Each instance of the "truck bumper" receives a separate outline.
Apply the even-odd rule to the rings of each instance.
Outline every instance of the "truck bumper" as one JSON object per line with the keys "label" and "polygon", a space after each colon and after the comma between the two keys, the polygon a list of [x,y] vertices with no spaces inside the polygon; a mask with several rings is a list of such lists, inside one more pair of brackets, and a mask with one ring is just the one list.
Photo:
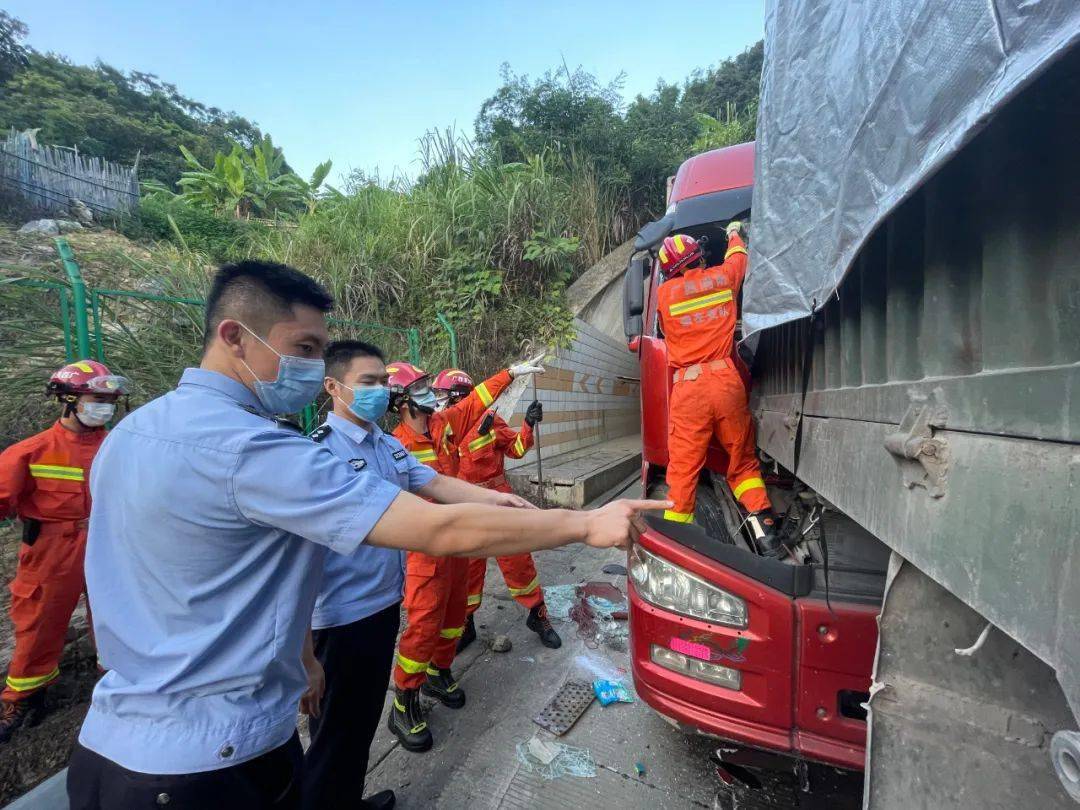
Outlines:
{"label": "truck bumper", "polygon": [[[637,692],[648,705],[685,731],[710,735],[739,744],[855,770],[863,769],[865,752],[865,722],[841,715],[835,705],[840,691],[867,690],[872,651],[876,641],[875,609],[836,603],[832,612],[816,599],[794,599],[699,554],[651,530],[640,537],[642,547],[747,602],[749,625],[741,629],[716,625],[660,609],[642,599],[631,580],[629,590],[632,674]],[[710,663],[738,670],[741,679],[737,690],[716,685],[660,665],[653,657],[654,648],[685,649],[708,650]],[[854,662],[857,672],[835,671]]]}

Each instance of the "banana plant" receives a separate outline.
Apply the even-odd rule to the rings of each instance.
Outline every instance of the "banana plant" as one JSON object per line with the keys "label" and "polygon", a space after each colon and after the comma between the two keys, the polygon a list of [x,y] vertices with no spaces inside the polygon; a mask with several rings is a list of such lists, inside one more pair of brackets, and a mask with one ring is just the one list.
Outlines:
{"label": "banana plant", "polygon": [[[241,218],[293,213],[305,208],[310,212],[314,208],[318,190],[328,175],[332,164],[329,160],[317,166],[310,181],[305,181],[287,168],[282,150],[274,145],[271,136],[267,135],[248,152],[236,144],[228,154],[217,152],[212,168],[204,166],[189,149],[181,145],[180,150],[188,166],[178,183],[181,198],[190,203]],[[145,187],[148,192],[159,194],[168,190],[159,185]]]}

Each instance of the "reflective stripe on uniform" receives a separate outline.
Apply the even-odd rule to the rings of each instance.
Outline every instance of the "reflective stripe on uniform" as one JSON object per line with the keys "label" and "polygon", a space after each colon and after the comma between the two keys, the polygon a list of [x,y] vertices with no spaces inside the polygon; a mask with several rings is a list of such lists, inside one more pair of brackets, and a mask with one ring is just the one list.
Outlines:
{"label": "reflective stripe on uniform", "polygon": [[508,587],[509,593],[515,597],[529,594],[536,590],[540,585],[538,576],[537,576],[523,588],[516,588]]}
{"label": "reflective stripe on uniform", "polygon": [[449,639],[460,638],[463,634],[464,626],[451,628],[444,628],[440,630],[440,635],[442,638]]}
{"label": "reflective stripe on uniform", "polygon": [[449,440],[453,433],[452,427],[448,423],[444,427],[442,437],[442,445],[444,453],[449,451]]}
{"label": "reflective stripe on uniform", "polygon": [[741,246],[732,246],[725,254],[725,260],[735,254],[742,253],[740,254],[748,255],[746,249]]}
{"label": "reflective stripe on uniform", "polygon": [[513,447],[515,454],[520,456],[524,455],[526,451],[524,443],[520,434],[519,434],[514,443]]}
{"label": "reflective stripe on uniform", "polygon": [[712,293],[683,301],[669,306],[669,314],[673,316],[684,314],[711,306],[732,301],[733,297],[732,289],[725,289]]}
{"label": "reflective stripe on uniform", "polygon": [[[427,721],[423,721],[410,729],[410,734],[416,734],[422,731],[427,727]],[[393,703],[395,710],[405,713],[405,707],[395,696]]]}
{"label": "reflective stripe on uniform", "polygon": [[685,513],[669,510],[665,510],[664,515],[664,519],[681,523],[691,523],[693,519],[693,513]]}
{"label": "reflective stripe on uniform", "polygon": [[491,405],[494,400],[485,384],[483,382],[476,386],[475,390],[480,399],[485,406]]}
{"label": "reflective stripe on uniform", "polygon": [[35,464],[29,464],[31,476],[36,478],[66,480],[81,482],[85,480],[84,468],[53,465]]}
{"label": "reflective stripe on uniform", "polygon": [[425,671],[429,662],[421,662],[405,657],[399,652],[396,657],[398,666],[404,671],[409,674],[417,674]]}
{"label": "reflective stripe on uniform", "polygon": [[433,449],[423,449],[421,450],[414,450],[410,452],[416,459],[422,463],[432,462],[436,460],[437,456]]}
{"label": "reflective stripe on uniform", "polygon": [[469,594],[467,598],[467,606],[477,605],[481,604],[482,600],[482,594]]}
{"label": "reflective stripe on uniform", "polygon": [[470,442],[468,446],[469,451],[473,452],[495,442],[497,437],[494,431],[492,431],[487,434],[480,437]]}
{"label": "reflective stripe on uniform", "polygon": [[757,488],[765,488],[765,484],[762,478],[758,477],[753,477],[746,479],[737,485],[734,490],[734,495],[736,499],[739,499],[743,494],[749,490]]}
{"label": "reflective stripe on uniform", "polygon": [[59,669],[55,667],[52,671],[44,675],[21,678],[9,676],[6,679],[7,686],[13,690],[19,692],[33,690],[38,688],[50,682],[59,676]]}

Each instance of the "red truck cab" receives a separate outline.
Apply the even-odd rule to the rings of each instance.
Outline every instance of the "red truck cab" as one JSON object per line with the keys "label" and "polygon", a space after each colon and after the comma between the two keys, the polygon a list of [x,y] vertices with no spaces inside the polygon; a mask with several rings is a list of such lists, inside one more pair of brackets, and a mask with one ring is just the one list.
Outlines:
{"label": "red truck cab", "polygon": [[[663,716],[687,731],[712,735],[751,749],[853,769],[863,768],[866,734],[865,709],[876,642],[884,560],[845,559],[843,537],[862,530],[829,516],[830,545],[823,562],[834,564],[831,593],[825,565],[818,565],[811,554],[799,565],[762,558],[740,535],[741,512],[722,479],[727,459],[718,445],[708,453],[694,524],[679,524],[654,517],[629,556],[630,633],[633,677],[639,696]],[[671,185],[666,216],[640,230],[625,280],[624,314],[628,346],[640,357],[643,460],[642,483],[647,496],[662,496],[667,462],[668,406],[671,378],[656,309],[660,273],[655,254],[664,236],[678,232],[705,239],[710,264],[723,260],[726,223],[750,218],[754,165],[753,142],[693,156],[681,166]],[[779,511],[799,496],[790,485],[794,479],[769,465],[766,478]],[[747,383],[753,357],[744,353]],[[840,560],[829,560],[836,549]]]}

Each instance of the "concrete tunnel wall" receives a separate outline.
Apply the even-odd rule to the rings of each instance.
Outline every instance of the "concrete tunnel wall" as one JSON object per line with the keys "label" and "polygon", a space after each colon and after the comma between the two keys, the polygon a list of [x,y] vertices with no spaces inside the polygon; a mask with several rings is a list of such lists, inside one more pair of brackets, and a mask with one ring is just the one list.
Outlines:
{"label": "concrete tunnel wall", "polygon": [[[640,434],[640,389],[638,359],[627,350],[621,327],[621,280],[630,252],[628,244],[615,250],[583,274],[568,291],[577,335],[570,348],[556,352],[546,363],[547,373],[536,379],[538,399],[544,404],[545,418],[540,429],[540,443],[544,460],[616,439]],[[511,419],[511,425],[519,426],[532,396],[531,386],[521,398]],[[534,448],[522,460],[507,460],[507,471],[537,463]],[[618,316],[613,316],[613,301],[617,294]]]}

